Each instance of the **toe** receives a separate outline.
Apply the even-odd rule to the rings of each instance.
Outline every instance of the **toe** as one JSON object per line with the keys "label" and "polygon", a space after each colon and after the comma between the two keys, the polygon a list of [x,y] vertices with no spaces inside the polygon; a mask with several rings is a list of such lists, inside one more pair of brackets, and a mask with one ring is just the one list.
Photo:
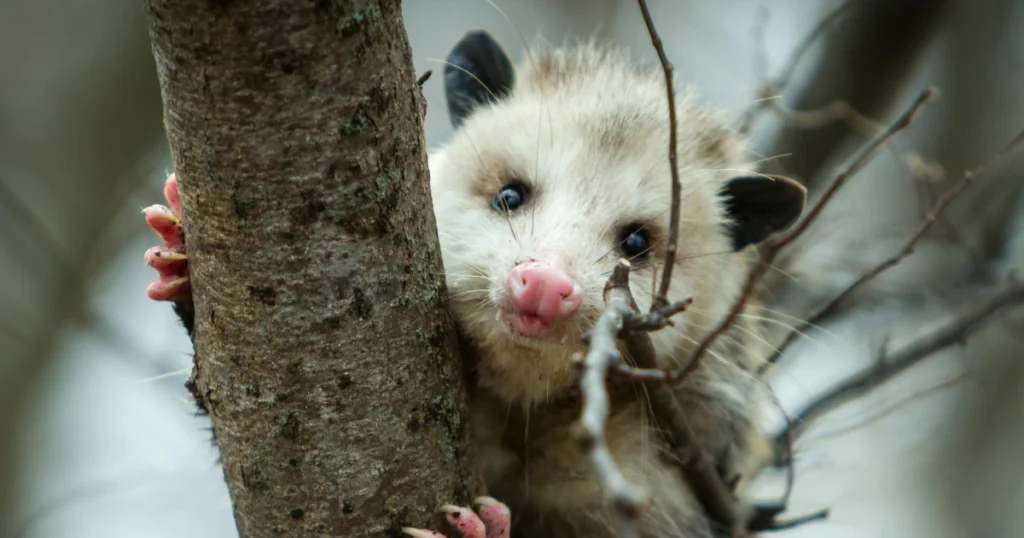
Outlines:
{"label": "toe", "polygon": [[143,209],[144,216],[148,225],[161,236],[168,246],[173,247],[184,245],[180,218],[169,208],[162,205],[154,205]]}
{"label": "toe", "polygon": [[183,252],[181,247],[156,246],[147,250],[144,255],[144,260],[146,264],[158,270],[162,276],[167,275],[186,276],[188,273],[188,256]]}
{"label": "toe", "polygon": [[486,538],[486,527],[483,521],[471,509],[452,505],[444,505],[439,509],[446,514],[446,518],[449,524],[460,532],[463,538]]}
{"label": "toe", "polygon": [[486,538],[507,538],[510,536],[511,518],[510,510],[508,506],[490,497],[480,497],[475,500],[475,504],[479,506],[477,513],[486,526],[487,531]]}
{"label": "toe", "polygon": [[164,190],[164,195],[171,209],[176,216],[180,217],[181,213],[181,205],[176,176],[174,173],[171,173],[166,180]]}
{"label": "toe", "polygon": [[164,275],[149,285],[146,291],[149,298],[156,301],[175,300],[181,300],[189,298],[191,294],[190,281],[189,276]]}

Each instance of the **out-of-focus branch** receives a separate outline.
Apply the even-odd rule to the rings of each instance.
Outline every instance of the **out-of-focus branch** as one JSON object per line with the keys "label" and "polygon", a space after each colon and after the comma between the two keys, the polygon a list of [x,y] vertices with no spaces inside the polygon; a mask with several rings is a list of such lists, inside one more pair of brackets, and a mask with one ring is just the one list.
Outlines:
{"label": "out-of-focus branch", "polygon": [[794,227],[787,232],[770,236],[762,246],[760,261],[751,270],[738,298],[726,317],[701,341],[682,370],[671,374],[672,381],[678,381],[692,373],[699,365],[704,354],[722,334],[728,330],[745,308],[758,282],[779,251],[797,239],[817,218],[843,185],[869,162],[874,155],[895,135],[910,125],[923,105],[934,98],[938,91],[930,87],[922,91],[906,111],[902,114],[883,132],[862,148],[849,164],[836,174],[830,185],[816,203]]}
{"label": "out-of-focus branch", "polygon": [[788,348],[792,345],[800,334],[836,311],[839,306],[850,296],[884,272],[897,265],[904,259],[912,254],[916,245],[937,222],[945,210],[956,198],[964,190],[995,161],[1014,151],[1024,139],[1024,131],[1022,131],[985,162],[965,171],[959,180],[952,184],[938,201],[916,230],[901,247],[898,251],[864,273],[846,288],[813,313],[803,322],[793,329],[770,357],[764,368],[777,362]]}
{"label": "out-of-focus branch", "polygon": [[981,303],[970,308],[963,314],[936,331],[905,346],[900,350],[891,354],[883,352],[875,365],[835,386],[806,406],[776,438],[777,444],[789,436],[798,437],[811,422],[838,406],[873,389],[943,348],[959,343],[964,343],[971,334],[993,320],[996,315],[1024,303],[1024,283],[1017,282]]}
{"label": "out-of-focus branch", "polygon": [[[761,113],[770,108],[781,110],[777,103],[776,96],[788,87],[798,66],[811,47],[853,4],[855,0],[846,0],[827,14],[801,41],[793,51],[788,60],[786,65],[777,77],[764,83],[759,92],[759,98],[755,104],[746,111],[741,120],[738,130],[745,133],[752,127]],[[764,47],[763,39],[758,39],[758,45],[762,51]],[[758,35],[762,37],[763,31],[758,30]],[[766,57],[763,63],[767,70]]]}
{"label": "out-of-focus branch", "polygon": [[645,0],[638,0],[638,5],[641,11],[645,25],[664,72],[670,129],[668,155],[671,177],[671,192],[672,200],[670,212],[669,234],[660,286],[652,304],[652,311],[668,304],[667,296],[671,280],[672,272],[675,262],[678,239],[681,187],[677,159],[677,133],[678,129],[673,76],[673,66],[667,58],[662,41],[654,25],[649,9]]}
{"label": "out-of-focus branch", "polygon": [[[908,67],[938,26],[949,0],[908,0],[897,2],[886,0],[851,0],[831,11],[801,44],[774,83],[774,93],[787,92],[785,102],[769,103],[764,107],[787,111],[818,111],[814,120],[831,119],[849,120],[841,123],[822,121],[823,128],[810,130],[800,121],[785,124],[780,132],[756,151],[762,155],[794,154],[785,160],[784,173],[802,179],[809,187],[841,142],[850,133],[851,125],[858,131],[871,125],[861,120],[883,115],[911,71]],[[792,85],[798,66],[814,44],[823,47],[822,60],[816,63],[814,83],[805,85],[802,93],[794,95],[786,89]],[[822,111],[836,112],[840,108],[857,113],[835,117]]]}

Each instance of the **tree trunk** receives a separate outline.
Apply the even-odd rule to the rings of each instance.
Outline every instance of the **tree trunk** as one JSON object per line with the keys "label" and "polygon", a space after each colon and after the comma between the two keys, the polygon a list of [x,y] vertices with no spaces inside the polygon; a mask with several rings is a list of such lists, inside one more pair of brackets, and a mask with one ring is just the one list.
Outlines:
{"label": "tree trunk", "polygon": [[182,193],[195,307],[198,395],[211,413],[240,536],[397,536],[399,526],[438,524],[433,512],[442,502],[467,502],[481,485],[469,450],[465,391],[450,318],[428,186],[422,112],[399,1],[255,0],[147,0],[151,34],[164,103],[166,126]]}

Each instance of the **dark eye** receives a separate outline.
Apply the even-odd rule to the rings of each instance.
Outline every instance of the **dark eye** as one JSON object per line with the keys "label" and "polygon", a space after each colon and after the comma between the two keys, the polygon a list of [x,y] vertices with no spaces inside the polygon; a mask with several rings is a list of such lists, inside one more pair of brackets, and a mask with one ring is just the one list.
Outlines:
{"label": "dark eye", "polygon": [[525,186],[521,183],[516,182],[503,186],[499,192],[492,201],[492,207],[499,211],[512,211],[519,207],[525,202],[526,194]]}
{"label": "dark eye", "polygon": [[642,226],[634,225],[624,229],[621,235],[621,242],[620,246],[623,253],[631,260],[643,260],[647,258],[649,254],[650,248],[649,238],[647,233]]}

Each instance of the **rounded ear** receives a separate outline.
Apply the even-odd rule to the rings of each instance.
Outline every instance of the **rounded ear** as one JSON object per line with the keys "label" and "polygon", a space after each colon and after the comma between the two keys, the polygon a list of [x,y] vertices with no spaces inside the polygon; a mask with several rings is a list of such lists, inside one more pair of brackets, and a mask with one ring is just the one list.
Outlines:
{"label": "rounded ear", "polygon": [[513,64],[508,55],[500,45],[487,31],[475,30],[466,33],[455,45],[446,59],[447,63],[444,69],[444,83],[450,120],[453,127],[458,127],[469,114],[479,105],[491,102],[508,94],[514,85],[515,72]]}
{"label": "rounded ear", "polygon": [[795,222],[805,208],[807,191],[802,185],[790,179],[778,177],[752,176],[741,176],[729,180],[723,188],[722,195],[726,198],[725,203],[726,210],[730,223],[728,229],[732,239],[733,247],[737,251],[747,246],[761,241],[771,233],[785,229]]}

